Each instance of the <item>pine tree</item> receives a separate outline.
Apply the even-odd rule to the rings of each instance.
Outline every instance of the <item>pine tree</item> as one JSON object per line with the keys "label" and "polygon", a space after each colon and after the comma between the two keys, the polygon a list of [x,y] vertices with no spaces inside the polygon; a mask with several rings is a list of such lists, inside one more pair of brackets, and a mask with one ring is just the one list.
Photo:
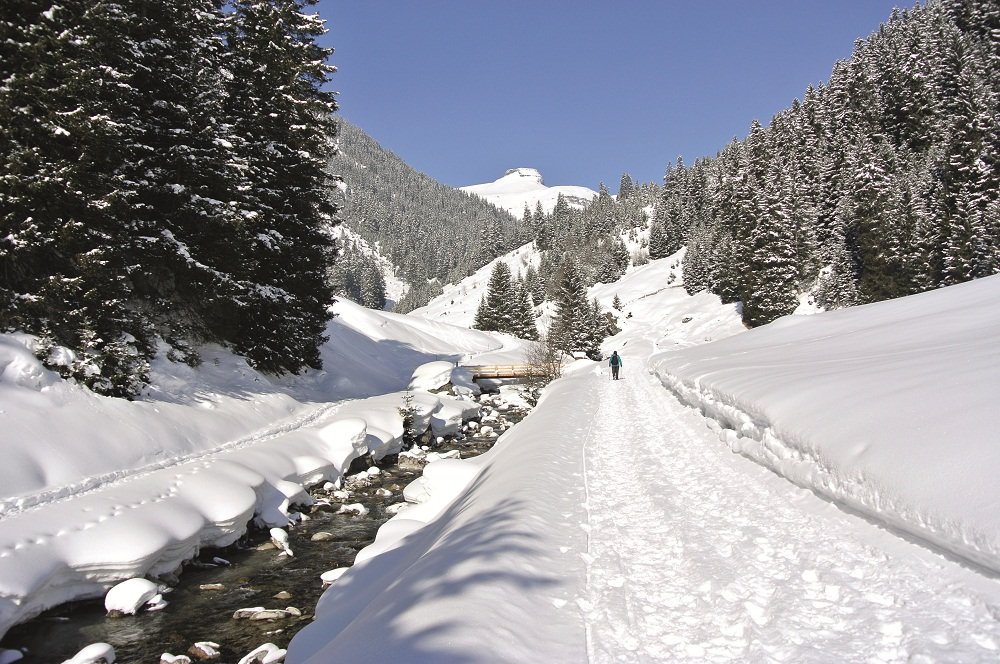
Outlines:
{"label": "pine tree", "polygon": [[497,329],[497,324],[493,316],[493,312],[489,308],[487,295],[483,294],[474,317],[473,329],[484,330],[489,331]]}
{"label": "pine tree", "polygon": [[537,340],[539,336],[535,320],[534,306],[526,284],[519,282],[515,288],[515,318],[513,328],[511,333],[520,338],[531,340]]}
{"label": "pine tree", "polygon": [[486,220],[482,227],[480,238],[475,261],[478,265],[484,265],[505,252],[506,245],[504,241],[503,229],[498,218],[493,217]]}
{"label": "pine tree", "polygon": [[561,193],[557,195],[557,199],[551,215],[547,219],[551,232],[552,241],[553,246],[564,247],[571,234],[571,209],[564,196]]}
{"label": "pine tree", "polygon": [[781,316],[792,313],[797,305],[797,285],[798,269],[795,263],[794,233],[791,222],[781,203],[787,182],[778,185],[772,182],[763,192],[762,216],[750,231],[749,244],[751,270],[746,279],[741,299],[743,303],[743,321],[750,327],[768,323]]}
{"label": "pine tree", "polygon": [[[36,311],[13,325],[51,337],[42,344],[62,343],[78,351],[78,367],[68,371],[102,393],[132,397],[145,380],[146,360],[152,353],[151,324],[160,324],[168,341],[181,329],[200,328],[220,283],[226,279],[226,260],[232,248],[222,250],[212,231],[227,224],[228,209],[222,201],[229,189],[225,126],[218,124],[220,51],[217,36],[222,20],[220,8],[210,1],[190,0],[167,4],[136,1],[131,3],[69,3],[51,8],[44,18],[27,13],[41,39],[22,51],[35,75],[17,78],[9,93],[24,96],[12,129],[14,163],[26,156],[3,181],[13,206],[5,209],[5,223],[19,229],[14,237],[38,231],[38,251],[55,250],[58,259],[36,263],[45,273],[33,277],[42,296],[34,301]],[[29,147],[39,138],[38,129],[50,134],[37,148]],[[29,219],[45,220],[52,228],[42,229]],[[44,113],[22,112],[33,107],[46,109]]]}
{"label": "pine tree", "polygon": [[385,308],[386,302],[386,287],[384,277],[381,269],[377,262],[371,257],[365,257],[361,270],[361,297],[360,302],[366,307],[380,310]]}
{"label": "pine tree", "polygon": [[536,208],[536,213],[533,218],[534,228],[534,240],[535,246],[538,251],[546,251],[553,247],[554,240],[552,226],[550,218],[542,212],[540,201]]}
{"label": "pine tree", "polygon": [[629,173],[623,172],[621,176],[620,181],[618,197],[618,201],[623,201],[632,196],[635,191],[635,185]]}
{"label": "pine tree", "polygon": [[525,273],[524,283],[534,303],[540,304],[544,301],[546,289],[545,283],[533,265],[529,265]]}
{"label": "pine tree", "polygon": [[229,323],[235,326],[235,347],[263,370],[296,372],[305,366],[320,366],[318,349],[323,340],[332,293],[324,278],[332,262],[334,242],[330,232],[336,210],[328,193],[335,182],[327,170],[337,130],[331,113],[336,109],[333,94],[321,88],[334,68],[326,63],[331,51],[315,43],[326,30],[318,16],[304,13],[316,0],[235,0],[228,37],[231,60],[227,110],[232,118],[235,152],[246,165],[238,203],[244,231],[251,244],[240,270],[246,287],[236,309],[224,312]]}
{"label": "pine tree", "polygon": [[671,255],[671,244],[666,235],[666,228],[658,213],[651,223],[649,238],[649,257],[652,259],[658,259],[665,258]]}
{"label": "pine tree", "polygon": [[587,300],[586,287],[579,269],[572,259],[567,259],[562,265],[558,291],[555,302],[556,312],[548,335],[557,348],[570,353],[579,351],[587,352],[591,346],[593,320],[591,307]]}
{"label": "pine tree", "polygon": [[521,315],[517,294],[508,264],[503,261],[497,261],[492,269],[486,292],[481,302],[474,326],[477,329],[517,334],[520,325]]}
{"label": "pine tree", "polygon": [[711,273],[710,262],[712,257],[710,252],[708,231],[701,226],[693,230],[682,261],[683,280],[685,291],[692,295],[709,288],[711,284]]}
{"label": "pine tree", "polygon": [[600,348],[602,343],[609,333],[608,326],[608,320],[601,307],[597,299],[594,297],[590,303],[588,320],[587,341],[584,351],[588,358],[596,361],[600,360],[602,356]]}

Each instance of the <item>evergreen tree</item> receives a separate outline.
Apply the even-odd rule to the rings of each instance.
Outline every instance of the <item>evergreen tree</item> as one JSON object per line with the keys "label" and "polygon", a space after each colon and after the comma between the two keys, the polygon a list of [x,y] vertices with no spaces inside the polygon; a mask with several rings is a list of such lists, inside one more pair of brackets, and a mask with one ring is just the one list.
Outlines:
{"label": "evergreen tree", "polygon": [[223,57],[217,36],[223,19],[217,3],[191,0],[166,5],[137,1],[128,3],[64,3],[41,16],[28,12],[22,19],[36,22],[29,30],[21,23],[23,65],[38,73],[15,78],[2,107],[22,96],[7,134],[13,157],[3,178],[4,198],[13,204],[3,210],[4,224],[16,229],[13,238],[38,231],[38,251],[56,251],[57,260],[37,262],[33,276],[23,269],[25,262],[13,254],[14,276],[25,280],[13,287],[39,290],[34,313],[5,324],[41,334],[44,346],[60,343],[78,351],[79,365],[67,371],[98,391],[119,396],[133,396],[145,379],[145,361],[152,353],[151,326],[159,325],[168,342],[192,331],[206,332],[205,321],[230,278],[231,257],[240,251],[217,241],[217,229],[230,227],[231,213],[224,200],[230,187],[226,126],[216,121],[221,105],[218,74]]}
{"label": "evergreen tree", "polygon": [[635,186],[631,177],[627,172],[623,172],[621,176],[620,181],[618,197],[618,201],[623,201],[629,198],[635,191]]}
{"label": "evergreen tree", "polygon": [[528,291],[534,304],[540,304],[544,301],[546,289],[545,283],[533,265],[529,265],[526,271],[524,281],[525,287]]}
{"label": "evergreen tree", "polygon": [[480,264],[486,264],[491,260],[503,254],[507,245],[504,240],[503,228],[498,218],[493,217],[486,220],[481,231],[478,248],[476,262]]}
{"label": "evergreen tree", "polygon": [[658,214],[652,222],[650,227],[649,242],[649,257],[652,259],[658,259],[665,258],[671,255],[671,245],[666,235],[666,230],[664,224]]}
{"label": "evergreen tree", "polygon": [[687,293],[692,295],[709,288],[711,284],[711,270],[710,266],[711,254],[708,231],[701,226],[693,230],[682,261],[682,268],[684,288]]}
{"label": "evergreen tree", "polygon": [[650,256],[667,255],[673,236],[686,241],[685,284],[689,291],[707,287],[726,301],[741,300],[747,324],[762,324],[794,309],[797,292],[818,283],[817,299],[826,307],[843,306],[895,297],[996,273],[1000,268],[1000,222],[996,221],[1000,188],[1000,88],[995,72],[1000,56],[995,37],[1000,10],[981,0],[938,0],[894,15],[877,33],[856,43],[852,58],[836,63],[829,82],[807,90],[802,100],[774,116],[767,128],[754,121],[748,136],[725,147],[714,160],[700,160],[690,169],[679,162],[669,167],[650,233]]}
{"label": "evergreen tree", "polygon": [[493,313],[489,308],[487,295],[483,294],[474,317],[473,329],[486,330],[497,330],[497,325]]}
{"label": "evergreen tree", "polygon": [[537,340],[539,336],[535,320],[534,306],[529,292],[525,283],[519,283],[515,288],[515,318],[511,333],[520,338],[531,340]]}
{"label": "evergreen tree", "polygon": [[608,319],[604,313],[597,299],[593,298],[589,307],[587,344],[584,350],[588,358],[597,361],[601,360],[602,356],[600,349],[601,344],[608,335],[609,331]]}
{"label": "evergreen tree", "polygon": [[343,244],[337,261],[330,271],[330,281],[334,294],[346,297],[368,308],[381,309],[385,307],[386,301],[385,281],[381,267],[374,256],[362,248],[358,242],[350,241]]}
{"label": "evergreen tree", "polygon": [[332,293],[325,279],[334,255],[334,240],[330,232],[336,210],[329,193],[335,183],[326,166],[334,151],[336,128],[332,114],[336,107],[333,94],[321,88],[335,69],[326,62],[332,50],[319,46],[316,40],[326,32],[320,17],[305,12],[316,0],[235,0],[227,38],[231,53],[228,104],[233,123],[235,151],[246,165],[237,203],[243,219],[243,232],[251,243],[240,270],[246,284],[235,308],[224,312],[224,324],[235,324],[234,346],[263,370],[296,372],[305,366],[320,366],[318,349],[323,340]]}
{"label": "evergreen tree", "polygon": [[743,320],[749,327],[761,325],[794,311],[797,304],[797,293],[798,271],[795,261],[794,235],[791,222],[781,204],[785,191],[773,182],[764,191],[761,216],[750,230],[749,241],[750,271],[744,283],[741,299],[743,303]]}
{"label": "evergreen tree", "polygon": [[570,353],[579,351],[586,352],[591,349],[593,320],[592,310],[587,298],[586,289],[580,270],[572,259],[567,259],[562,266],[558,292],[555,300],[556,310],[549,335],[556,348]]}
{"label": "evergreen tree", "polygon": [[516,334],[520,326],[521,314],[519,307],[518,297],[508,264],[503,261],[497,261],[492,270],[486,293],[481,302],[474,327],[478,329]]}

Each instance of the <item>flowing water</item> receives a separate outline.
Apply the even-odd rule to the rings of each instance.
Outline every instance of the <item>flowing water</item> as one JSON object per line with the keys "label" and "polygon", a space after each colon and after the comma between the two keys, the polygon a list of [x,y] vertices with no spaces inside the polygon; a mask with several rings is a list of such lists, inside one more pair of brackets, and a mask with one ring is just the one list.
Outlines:
{"label": "flowing water", "polygon": [[[164,597],[169,603],[164,610],[114,618],[106,616],[102,598],[62,605],[10,630],[0,642],[0,648],[25,649],[24,664],[64,662],[90,643],[105,642],[114,646],[119,664],[156,664],[163,653],[185,654],[195,642],[218,642],[222,662],[234,663],[267,641],[284,648],[295,633],[311,621],[314,608],[323,591],[320,574],[331,569],[351,566],[358,551],[372,542],[379,527],[391,516],[386,507],[403,501],[402,489],[422,473],[422,465],[404,459],[380,465],[382,471],[363,482],[348,483],[349,497],[340,500],[321,488],[311,491],[314,498],[329,500],[334,511],[343,503],[360,503],[368,509],[367,515],[339,514],[324,508],[303,508],[308,519],[288,529],[292,557],[281,555],[270,542],[268,530],[252,528],[242,540],[230,548],[202,551],[197,560],[186,565],[175,586]],[[469,435],[462,440],[451,438],[429,445],[432,452],[459,450],[463,459],[488,451],[496,439]],[[254,606],[277,609],[296,607],[302,615],[276,620],[233,619],[235,610]],[[503,415],[512,424],[527,414],[513,407]],[[312,536],[322,531],[328,539],[313,541]],[[214,564],[213,558],[221,558],[230,565]]]}

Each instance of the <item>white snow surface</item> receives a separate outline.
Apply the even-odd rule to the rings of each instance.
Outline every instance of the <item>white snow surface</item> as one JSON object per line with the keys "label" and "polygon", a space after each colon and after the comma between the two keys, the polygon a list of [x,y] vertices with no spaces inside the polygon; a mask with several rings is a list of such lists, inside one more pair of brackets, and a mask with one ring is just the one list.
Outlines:
{"label": "white snow surface", "polygon": [[391,310],[406,294],[410,287],[408,283],[397,277],[398,269],[388,258],[381,254],[378,242],[373,246],[357,233],[343,225],[338,225],[333,230],[334,235],[345,242],[352,242],[357,245],[362,253],[374,257],[380,268],[385,283],[386,305],[386,310]]}
{"label": "white snow surface", "polygon": [[1000,401],[1000,310],[989,303],[1000,301],[1000,275],[902,299],[811,316],[792,316],[719,343],[655,357],[652,365],[666,386],[717,422],[720,438],[733,449],[807,488],[1000,573],[1000,447],[990,412]]}
{"label": "white snow surface", "polygon": [[166,589],[148,580],[141,578],[133,578],[122,582],[111,588],[105,597],[105,610],[109,612],[115,611],[125,614],[135,614],[144,605],[159,602],[161,593]]}
{"label": "white snow surface", "polygon": [[416,390],[434,390],[443,387],[451,381],[452,372],[455,368],[455,364],[445,361],[433,361],[435,362],[426,363],[418,367],[414,370],[412,378],[407,389]]}
{"label": "white snow surface", "polygon": [[487,293],[489,280],[493,269],[497,262],[505,262],[510,269],[513,277],[524,274],[529,266],[538,267],[540,256],[531,242],[497,258],[456,284],[446,284],[443,288],[443,293],[431,300],[428,304],[413,311],[409,315],[469,328],[473,325],[478,307],[482,298]]}
{"label": "white snow surface", "polygon": [[[679,283],[680,254],[630,270],[622,280],[590,289],[607,308],[617,293],[621,333],[604,344],[624,357],[622,380],[611,381],[605,363],[577,360],[546,390],[537,408],[483,456],[466,460],[438,457],[403,493],[410,505],[386,523],[350,569],[331,574],[314,622],[288,646],[287,662],[678,662],[992,662],[1000,658],[1000,563],[996,435],[985,413],[998,400],[1000,277],[852,310],[786,318],[747,333],[734,306],[705,293],[689,297]],[[381,456],[397,450],[404,426],[399,410],[415,369],[430,362],[489,363],[524,352],[513,339],[441,324],[457,318],[438,300],[416,316],[395,316],[339,302],[323,355],[328,370],[279,379],[264,377],[220,349],[207,349],[201,368],[157,362],[152,390],[135,404],[96,397],[42,370],[19,335],[0,335],[0,590],[0,630],[57,602],[101,593],[117,581],[170,570],[203,545],[232,542],[251,517],[275,528],[288,528],[288,505],[309,500],[303,485],[341,480],[350,460],[368,451]],[[479,403],[412,390],[415,425],[446,431]],[[532,260],[522,252],[502,260]],[[271,644],[267,657],[285,655]]]}
{"label": "white snow surface", "polygon": [[[0,335],[0,617],[0,633],[44,609],[69,600],[99,595],[119,581],[171,571],[204,546],[225,545],[237,540],[252,518],[275,529],[289,525],[289,505],[311,501],[302,486],[340,479],[353,459],[370,451],[378,458],[401,447],[403,395],[415,368],[432,360],[461,361],[464,356],[501,348],[502,343],[490,335],[425,320],[369,310],[341,300],[327,331],[331,340],[321,351],[326,370],[279,378],[263,376],[221,348],[205,348],[203,365],[195,369],[160,359],[153,368],[152,388],[136,402],[99,397],[45,370],[28,349],[32,340],[23,335]],[[454,426],[455,418],[478,409],[478,405],[416,391],[413,401],[415,422],[427,428],[435,417],[443,429]]]}
{"label": "white snow surface", "polygon": [[[323,596],[315,621],[291,641],[287,661],[318,663],[337,657],[360,662],[520,661],[593,662],[993,662],[1000,656],[1000,589],[993,543],[997,525],[994,438],[984,413],[997,397],[999,276],[920,296],[846,311],[783,319],[761,329],[743,333],[736,308],[704,293],[690,298],[669,277],[675,257],[635,269],[620,282],[591,290],[603,302],[620,295],[623,332],[605,343],[624,357],[623,380],[611,381],[605,365],[578,360],[546,392],[536,410],[480,458],[435,461],[405,494],[418,504],[395,516]],[[677,400],[661,383],[677,390],[695,409]]]}
{"label": "white snow surface", "polygon": [[541,173],[533,168],[520,167],[508,170],[505,175],[493,182],[460,187],[460,190],[476,195],[519,218],[523,217],[525,205],[533,212],[540,201],[543,209],[546,213],[552,213],[560,194],[571,207],[584,208],[598,193],[586,187],[565,185],[549,187],[545,185]]}
{"label": "white snow surface", "polygon": [[116,655],[113,647],[109,644],[101,642],[89,645],[82,649],[70,660],[66,660],[63,664],[111,664],[116,661]]}

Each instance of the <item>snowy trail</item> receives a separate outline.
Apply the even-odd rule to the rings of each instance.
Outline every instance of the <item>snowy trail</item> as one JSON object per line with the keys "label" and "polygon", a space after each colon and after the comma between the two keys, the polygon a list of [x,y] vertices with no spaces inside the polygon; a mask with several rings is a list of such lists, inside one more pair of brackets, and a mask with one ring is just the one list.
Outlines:
{"label": "snowy trail", "polygon": [[0,518],[9,517],[63,501],[72,499],[125,482],[136,480],[155,472],[211,458],[223,452],[248,447],[321,422],[332,417],[344,404],[354,400],[352,399],[305,406],[285,419],[209,448],[160,460],[135,468],[127,468],[104,474],[89,477],[79,483],[51,488],[31,494],[11,497],[0,501]]}
{"label": "snowy trail", "polygon": [[880,662],[996,661],[1000,654],[1000,592],[997,583],[925,549],[902,540],[731,453],[706,426],[696,411],[682,406],[643,369],[643,357],[625,355],[624,381],[609,381],[606,371],[593,377],[592,389],[599,394],[599,405],[584,447],[590,533],[586,599],[579,603],[587,623],[591,662],[707,661]]}

